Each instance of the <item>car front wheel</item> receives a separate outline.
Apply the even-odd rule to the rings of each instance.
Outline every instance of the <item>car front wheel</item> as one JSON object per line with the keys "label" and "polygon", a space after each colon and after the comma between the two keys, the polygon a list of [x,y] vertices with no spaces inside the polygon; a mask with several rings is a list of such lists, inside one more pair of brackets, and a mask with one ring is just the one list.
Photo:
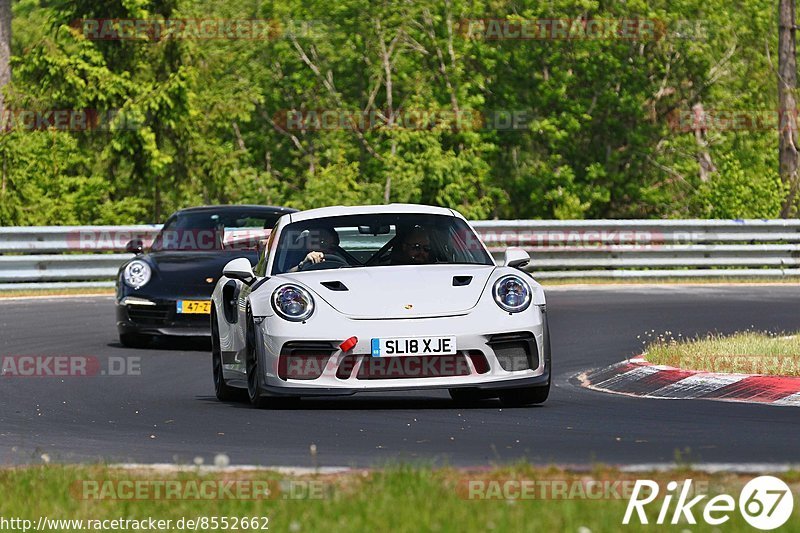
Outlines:
{"label": "car front wheel", "polygon": [[228,385],[224,375],[219,336],[219,329],[217,321],[216,313],[212,310],[211,319],[212,366],[213,368],[213,376],[216,398],[221,401],[230,401],[240,399],[241,395],[238,390]]}
{"label": "car front wheel", "polygon": [[269,405],[267,399],[263,397],[263,389],[260,375],[261,367],[255,343],[255,324],[248,306],[246,328],[246,366],[249,402],[255,407],[261,409],[265,408]]}

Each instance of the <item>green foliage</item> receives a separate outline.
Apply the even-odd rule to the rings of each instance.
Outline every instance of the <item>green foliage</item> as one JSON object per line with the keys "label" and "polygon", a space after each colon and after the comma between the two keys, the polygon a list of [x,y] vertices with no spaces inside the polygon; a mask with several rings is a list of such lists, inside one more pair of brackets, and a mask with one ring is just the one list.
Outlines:
{"label": "green foliage", "polygon": [[[778,181],[775,132],[710,128],[699,140],[674,120],[699,103],[712,112],[727,110],[755,113],[776,108],[774,6],[770,3],[709,0],[498,2],[456,0],[416,2],[327,1],[98,0],[20,0],[14,3],[13,84],[5,89],[10,108],[20,110],[89,109],[110,120],[92,131],[34,131],[18,126],[0,139],[3,182],[0,192],[0,225],[160,222],[173,210],[193,204],[251,202],[307,208],[325,205],[395,202],[416,202],[454,207],[470,218],[724,217],[775,217],[785,190]],[[268,19],[273,30],[269,39],[231,39],[91,40],[73,21],[92,18],[151,19],[167,18]],[[629,39],[484,40],[466,32],[470,19],[571,19],[575,17],[657,20],[657,34]],[[342,128],[291,127],[284,122],[288,112],[324,111],[371,119],[360,125],[341,120]],[[698,161],[706,152],[716,170],[701,181]],[[407,118],[422,111],[437,117],[429,124],[415,124]],[[513,124],[496,120],[500,115],[522,117]]]}
{"label": "green foliage", "polygon": [[743,168],[741,162],[730,155],[722,155],[720,159],[720,165],[718,171],[709,182],[703,184],[698,191],[698,198],[702,203],[703,214],[708,218],[724,219],[735,218],[779,218],[782,200],[786,192],[776,170],[768,166],[753,164]]}

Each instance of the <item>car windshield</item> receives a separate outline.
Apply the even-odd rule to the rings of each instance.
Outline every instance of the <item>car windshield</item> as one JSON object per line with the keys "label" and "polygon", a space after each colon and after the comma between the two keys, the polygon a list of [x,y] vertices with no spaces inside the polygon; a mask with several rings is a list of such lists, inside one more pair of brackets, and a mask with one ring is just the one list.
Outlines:
{"label": "car windshield", "polygon": [[451,264],[469,264],[492,265],[492,260],[469,225],[458,217],[445,215],[399,214],[372,214],[331,217],[297,222],[287,225],[281,233],[272,270],[273,274],[337,268],[362,267],[374,267],[394,265]]}
{"label": "car windshield", "polygon": [[152,251],[208,251],[256,249],[259,241],[267,238],[282,213],[254,210],[205,210],[196,212],[178,213],[169,218],[151,246]]}

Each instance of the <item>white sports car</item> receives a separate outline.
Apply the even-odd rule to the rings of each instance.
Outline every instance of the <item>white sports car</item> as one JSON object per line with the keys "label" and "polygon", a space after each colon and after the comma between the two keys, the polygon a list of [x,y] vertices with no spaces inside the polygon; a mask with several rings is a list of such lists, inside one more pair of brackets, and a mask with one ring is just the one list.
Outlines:
{"label": "white sports car", "polygon": [[550,390],[551,359],[544,290],[522,267],[531,260],[524,250],[510,247],[505,253],[505,266],[498,266],[463,216],[448,208],[396,204],[358,207],[330,207],[287,214],[279,219],[255,268],[245,257],[228,262],[213,292],[211,316],[213,376],[217,398],[226,402],[246,393],[253,406],[265,407],[289,397],[347,395],[364,391],[391,391],[421,389],[446,389],[457,402],[497,397],[506,405],[525,405],[545,402]]}

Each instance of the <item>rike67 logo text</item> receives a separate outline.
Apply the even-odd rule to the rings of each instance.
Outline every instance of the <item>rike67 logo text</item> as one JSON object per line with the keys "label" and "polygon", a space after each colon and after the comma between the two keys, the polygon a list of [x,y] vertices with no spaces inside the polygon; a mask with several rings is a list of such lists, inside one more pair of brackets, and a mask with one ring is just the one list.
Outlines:
{"label": "rike67 logo text", "polygon": [[[725,523],[737,509],[747,523],[760,530],[773,530],[785,524],[792,514],[794,502],[791,490],[787,484],[774,476],[760,476],[748,482],[739,494],[738,503],[733,496],[726,494],[715,495],[706,501],[707,495],[699,495],[689,499],[692,492],[692,479],[687,479],[681,484],[675,481],[669,482],[655,523],[661,525],[668,523],[675,525],[680,523],[697,524],[696,512],[706,524],[716,526]],[[649,524],[645,508],[659,497],[659,484],[650,480],[636,480],[622,523],[630,524],[632,519],[642,524]]]}

